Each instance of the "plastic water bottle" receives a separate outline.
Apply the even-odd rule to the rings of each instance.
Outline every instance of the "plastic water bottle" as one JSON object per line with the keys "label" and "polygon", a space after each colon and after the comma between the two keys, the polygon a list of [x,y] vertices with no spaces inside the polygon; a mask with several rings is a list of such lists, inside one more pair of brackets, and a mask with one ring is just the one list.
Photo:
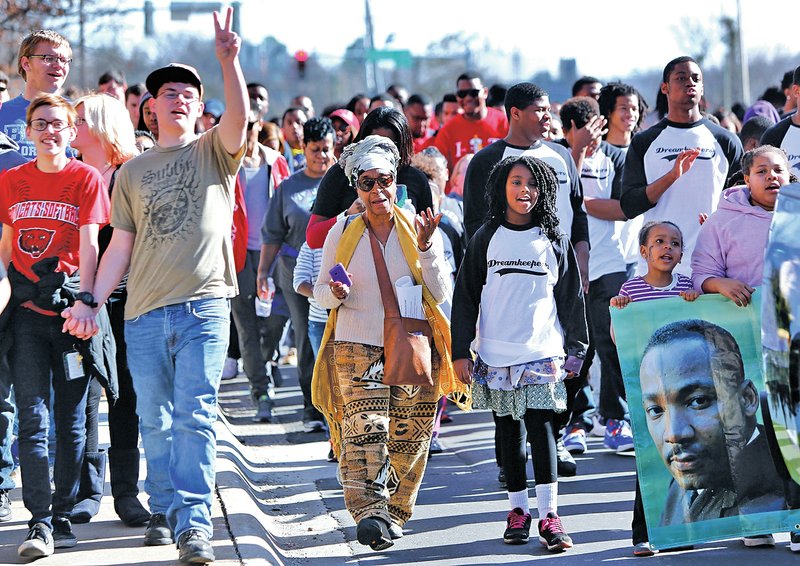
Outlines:
{"label": "plastic water bottle", "polygon": [[265,293],[259,292],[255,299],[255,308],[257,316],[262,317],[269,317],[271,313],[272,304],[275,293],[275,286],[273,278],[269,277],[267,280],[267,290]]}
{"label": "plastic water bottle", "polygon": [[397,184],[397,205],[402,208],[414,215],[416,214],[416,210],[411,200],[408,198],[407,187],[405,184]]}

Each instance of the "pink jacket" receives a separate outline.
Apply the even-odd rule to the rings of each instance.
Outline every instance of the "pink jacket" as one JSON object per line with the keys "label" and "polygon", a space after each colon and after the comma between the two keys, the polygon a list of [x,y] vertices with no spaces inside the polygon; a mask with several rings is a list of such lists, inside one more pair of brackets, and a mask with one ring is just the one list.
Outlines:
{"label": "pink jacket", "polygon": [[736,186],[724,191],[718,209],[710,215],[700,230],[691,260],[693,287],[701,293],[704,280],[713,277],[721,277],[737,279],[751,286],[758,286],[762,284],[764,254],[773,213],[750,204],[749,199],[750,193],[746,186]]}

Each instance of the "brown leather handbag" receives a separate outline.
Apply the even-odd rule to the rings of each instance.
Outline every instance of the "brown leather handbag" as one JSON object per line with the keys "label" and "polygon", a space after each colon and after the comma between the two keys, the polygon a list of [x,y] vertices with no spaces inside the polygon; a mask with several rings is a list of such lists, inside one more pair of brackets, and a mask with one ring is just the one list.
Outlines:
{"label": "brown leather handbag", "polygon": [[431,356],[432,330],[427,320],[405,318],[401,316],[398,302],[378,240],[367,221],[372,252],[384,309],[384,385],[399,385],[432,386],[432,360]]}

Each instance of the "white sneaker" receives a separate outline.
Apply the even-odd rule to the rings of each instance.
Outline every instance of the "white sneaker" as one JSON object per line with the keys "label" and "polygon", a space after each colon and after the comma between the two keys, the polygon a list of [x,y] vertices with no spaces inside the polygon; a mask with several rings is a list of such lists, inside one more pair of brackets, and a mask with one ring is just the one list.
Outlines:
{"label": "white sneaker", "polygon": [[762,534],[760,535],[756,535],[746,536],[741,539],[743,543],[746,547],[751,547],[774,546],[775,544],[774,538],[772,534]]}
{"label": "white sneaker", "polygon": [[54,552],[54,544],[51,529],[43,523],[36,523],[28,532],[25,540],[18,548],[18,556],[25,558],[39,558],[52,555]]}
{"label": "white sneaker", "polygon": [[605,436],[606,426],[601,423],[598,415],[594,414],[592,417],[592,428],[589,432],[589,436],[602,438]]}
{"label": "white sneaker", "polygon": [[230,379],[236,377],[238,374],[238,360],[233,358],[227,357],[224,363],[222,375],[222,379]]}
{"label": "white sneaker", "polygon": [[323,432],[325,429],[325,423],[320,420],[310,420],[303,423],[304,432],[308,433],[319,432]]}
{"label": "white sneaker", "polygon": [[790,531],[790,550],[793,552],[800,552],[800,531],[796,530]]}

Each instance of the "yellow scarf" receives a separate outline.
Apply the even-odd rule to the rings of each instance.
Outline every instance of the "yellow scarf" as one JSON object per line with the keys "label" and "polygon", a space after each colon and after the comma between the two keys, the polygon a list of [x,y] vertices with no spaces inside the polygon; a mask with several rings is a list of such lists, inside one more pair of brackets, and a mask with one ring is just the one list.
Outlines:
{"label": "yellow scarf", "polygon": [[[394,211],[395,227],[404,256],[417,284],[422,284],[424,311],[433,331],[435,347],[441,359],[439,375],[434,377],[434,384],[438,384],[440,396],[448,396],[463,410],[471,410],[471,388],[457,380],[451,358],[451,337],[449,321],[435,301],[424,283],[419,259],[414,225],[395,204]],[[336,372],[333,339],[338,309],[331,310],[324,332],[318,357],[315,364],[312,385],[312,400],[314,405],[327,419],[334,451],[339,457],[341,442],[341,423],[343,415],[343,401]],[[335,261],[347,267],[367,225],[360,215],[346,227],[337,246]]]}

